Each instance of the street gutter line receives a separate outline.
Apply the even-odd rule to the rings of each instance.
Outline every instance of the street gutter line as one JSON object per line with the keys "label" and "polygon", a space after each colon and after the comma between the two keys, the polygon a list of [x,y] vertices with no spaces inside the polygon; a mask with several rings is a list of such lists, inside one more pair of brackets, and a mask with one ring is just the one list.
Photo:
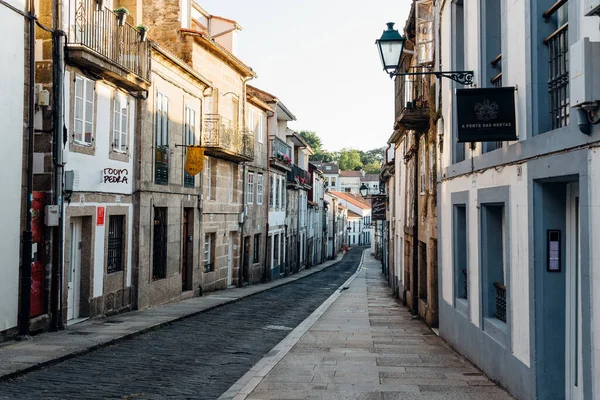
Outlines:
{"label": "street gutter line", "polygon": [[289,352],[336,300],[358,275],[362,269],[366,252],[371,250],[368,248],[363,251],[358,267],[354,274],[350,277],[324,302],[286,337],[278,344],[264,357],[259,361],[245,374],[224,393],[217,400],[245,400],[255,389],[267,375]]}

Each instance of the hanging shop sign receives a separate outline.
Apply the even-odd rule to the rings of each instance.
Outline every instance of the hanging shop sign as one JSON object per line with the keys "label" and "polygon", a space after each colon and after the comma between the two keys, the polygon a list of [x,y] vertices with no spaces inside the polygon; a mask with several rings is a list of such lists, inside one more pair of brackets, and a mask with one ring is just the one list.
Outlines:
{"label": "hanging shop sign", "polygon": [[187,148],[186,157],[185,170],[189,175],[194,176],[201,172],[203,169],[204,152],[204,148],[197,146],[188,146]]}
{"label": "hanging shop sign", "polygon": [[500,88],[456,89],[457,108],[458,142],[481,142],[510,141],[517,140],[515,109],[515,87],[504,87]]}
{"label": "hanging shop sign", "polygon": [[372,221],[384,221],[386,218],[386,196],[373,196],[371,199],[371,206],[372,210],[371,213],[371,217]]}

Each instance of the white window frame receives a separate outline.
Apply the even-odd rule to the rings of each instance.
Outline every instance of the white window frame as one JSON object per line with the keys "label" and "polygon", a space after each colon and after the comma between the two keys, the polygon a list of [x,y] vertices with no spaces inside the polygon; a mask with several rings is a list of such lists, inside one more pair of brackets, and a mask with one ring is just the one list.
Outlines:
{"label": "white window frame", "polygon": [[248,172],[247,183],[248,186],[247,191],[247,204],[253,204],[254,202],[254,173],[250,172]]}
{"label": "white window frame", "polygon": [[252,108],[250,108],[249,113],[249,125],[248,127],[250,131],[254,133],[256,128],[255,121],[255,110]]}
{"label": "white window frame", "polygon": [[[129,109],[130,110],[128,97],[124,94],[115,90],[113,101],[113,121],[112,150],[121,153],[126,153],[128,150],[128,137],[130,117]],[[124,102],[125,107],[121,106]]]}
{"label": "white window frame", "polygon": [[169,146],[169,119],[168,115],[169,109],[169,98],[162,93],[157,91],[156,112],[156,135],[155,142],[157,147],[168,148]]}
{"label": "white window frame", "polygon": [[262,205],[263,201],[263,174],[258,172],[257,177],[257,203],[258,205]]}
{"label": "white window frame", "polygon": [[264,144],[264,116],[261,112],[259,115],[258,122],[258,135],[257,133],[258,138],[258,142],[262,144],[263,142]]}
{"label": "white window frame", "polygon": [[[94,139],[94,121],[95,99],[95,82],[81,75],[77,74],[75,76],[75,95],[74,114],[73,137],[75,143],[89,146],[93,145]],[[87,126],[91,126],[91,130],[89,140],[86,140],[86,133],[85,131]],[[78,96],[78,87],[81,87],[81,96]],[[79,133],[77,127],[79,122],[81,125],[81,130]],[[79,103],[80,114],[79,117],[77,112],[78,108]],[[88,105],[90,106],[88,110]]]}
{"label": "white window frame", "polygon": [[[211,233],[207,233],[205,234],[204,247],[204,266],[206,272],[206,266],[211,264],[211,262],[212,234]],[[212,266],[211,270],[214,270],[214,266]]]}
{"label": "white window frame", "polygon": [[193,108],[186,104],[184,115],[184,144],[187,145],[192,145],[192,146],[196,144],[196,112]]}

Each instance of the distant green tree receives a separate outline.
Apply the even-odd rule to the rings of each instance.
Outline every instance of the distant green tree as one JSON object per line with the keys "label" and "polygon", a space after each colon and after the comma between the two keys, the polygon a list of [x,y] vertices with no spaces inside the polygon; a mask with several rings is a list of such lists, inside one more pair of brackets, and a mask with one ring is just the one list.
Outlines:
{"label": "distant green tree", "polygon": [[315,153],[316,154],[321,152],[322,150],[322,142],[320,137],[313,131],[309,131],[303,130],[299,132],[299,134],[310,146]]}
{"label": "distant green tree", "polygon": [[378,148],[366,151],[361,151],[361,162],[365,165],[370,164],[376,161],[382,164],[385,158],[385,147],[380,147],[382,148]]}
{"label": "distant green tree", "polygon": [[370,163],[365,165],[364,166],[363,170],[364,168],[365,173],[372,174],[377,174],[380,172],[381,168],[381,163],[377,162],[379,161],[374,161]]}
{"label": "distant green tree", "polygon": [[340,150],[340,155],[338,161],[338,163],[340,170],[353,170],[358,167],[362,167],[363,165],[361,159],[359,150],[353,149],[345,149]]}

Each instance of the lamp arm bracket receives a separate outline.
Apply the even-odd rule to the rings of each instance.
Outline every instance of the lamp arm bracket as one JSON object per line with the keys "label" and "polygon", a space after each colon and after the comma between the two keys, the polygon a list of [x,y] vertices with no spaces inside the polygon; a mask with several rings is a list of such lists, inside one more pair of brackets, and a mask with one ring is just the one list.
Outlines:
{"label": "lamp arm bracket", "polygon": [[432,71],[430,72],[390,72],[389,74],[391,78],[398,76],[416,76],[435,75],[439,79],[443,77],[448,78],[460,84],[467,85],[472,85],[474,72],[472,71]]}

